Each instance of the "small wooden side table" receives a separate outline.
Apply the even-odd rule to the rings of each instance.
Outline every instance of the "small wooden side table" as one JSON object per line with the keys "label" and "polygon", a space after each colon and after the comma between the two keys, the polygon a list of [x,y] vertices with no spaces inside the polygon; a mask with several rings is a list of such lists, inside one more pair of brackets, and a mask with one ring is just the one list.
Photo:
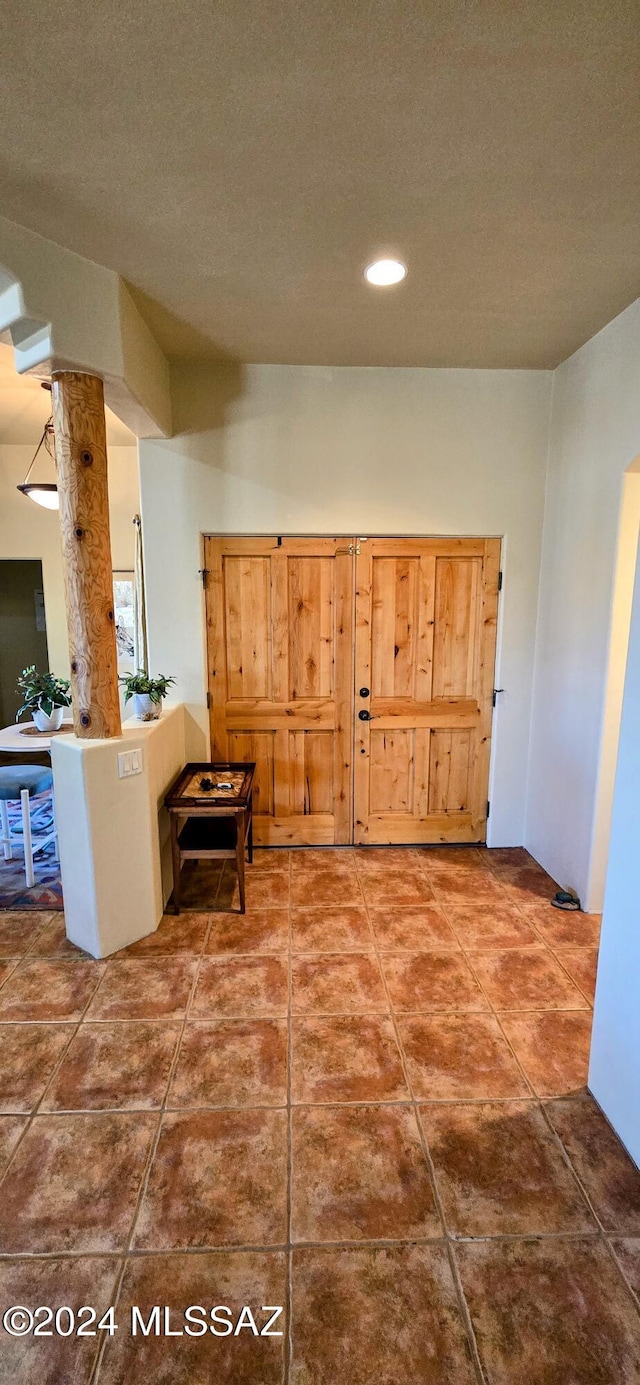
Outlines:
{"label": "small wooden side table", "polygon": [[173,871],[173,900],[176,914],[180,912],[182,862],[188,859],[236,859],[241,913],[245,913],[245,848],[251,863],[253,852],[252,817],[252,794],[255,763],[209,763],[193,762],[187,764],[174,781],[166,795],[164,802],[170,816]]}

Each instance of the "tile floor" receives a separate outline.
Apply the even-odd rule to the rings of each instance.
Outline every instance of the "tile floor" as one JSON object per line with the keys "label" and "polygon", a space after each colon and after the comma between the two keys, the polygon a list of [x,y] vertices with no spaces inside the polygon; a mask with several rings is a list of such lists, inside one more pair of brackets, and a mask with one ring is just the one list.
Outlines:
{"label": "tile floor", "polygon": [[[480,1385],[638,1385],[640,1381],[640,1176],[585,1089],[599,919],[554,911],[547,902],[555,886],[523,851],[444,849],[259,852],[249,874],[247,915],[192,910],[164,920],[158,932],[105,963],[88,960],[65,940],[61,915],[0,913],[0,1305],[114,1308],[119,1330],[80,1337],[12,1338],[0,1328],[0,1382],[218,1382],[222,1385]],[[236,1330],[226,1335],[130,1335],[132,1305],[147,1317],[154,1304],[171,1307],[170,1328],[177,1331],[188,1305],[228,1305]],[[234,904],[234,881],[228,868],[205,876],[220,911]],[[285,1335],[255,1336],[243,1306],[251,1307],[259,1331],[280,1304]],[[190,881],[192,907],[203,880]]]}

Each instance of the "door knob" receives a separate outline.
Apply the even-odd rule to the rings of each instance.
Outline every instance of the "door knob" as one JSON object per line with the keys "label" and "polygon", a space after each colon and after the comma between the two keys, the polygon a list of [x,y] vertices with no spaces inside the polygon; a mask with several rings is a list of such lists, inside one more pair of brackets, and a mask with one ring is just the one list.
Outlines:
{"label": "door knob", "polygon": [[370,689],[363,687],[359,689],[361,698],[367,698],[370,694]]}
{"label": "door knob", "polygon": [[372,719],[370,714],[368,710],[362,709],[358,714],[360,721],[368,721]]}

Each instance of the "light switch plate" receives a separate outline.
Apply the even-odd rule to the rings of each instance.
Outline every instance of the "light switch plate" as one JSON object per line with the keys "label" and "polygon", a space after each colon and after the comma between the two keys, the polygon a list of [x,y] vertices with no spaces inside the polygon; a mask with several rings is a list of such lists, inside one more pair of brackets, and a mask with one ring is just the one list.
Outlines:
{"label": "light switch plate", "polygon": [[131,751],[119,752],[117,756],[119,778],[130,777],[142,773],[142,753],[140,749],[136,749]]}

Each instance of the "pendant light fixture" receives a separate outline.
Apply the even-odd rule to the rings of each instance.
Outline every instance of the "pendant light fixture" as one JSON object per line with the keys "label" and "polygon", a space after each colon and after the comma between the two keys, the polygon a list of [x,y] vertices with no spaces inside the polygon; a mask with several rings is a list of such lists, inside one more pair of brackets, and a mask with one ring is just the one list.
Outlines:
{"label": "pendant light fixture", "polygon": [[[45,424],[43,432],[29,467],[23,483],[17,487],[20,492],[43,507],[52,510],[59,508],[59,499],[57,483],[53,482],[29,481],[30,475],[40,452],[43,447],[53,461],[55,467],[54,433],[53,416],[52,414]],[[42,388],[51,391],[50,382],[42,381]]]}

